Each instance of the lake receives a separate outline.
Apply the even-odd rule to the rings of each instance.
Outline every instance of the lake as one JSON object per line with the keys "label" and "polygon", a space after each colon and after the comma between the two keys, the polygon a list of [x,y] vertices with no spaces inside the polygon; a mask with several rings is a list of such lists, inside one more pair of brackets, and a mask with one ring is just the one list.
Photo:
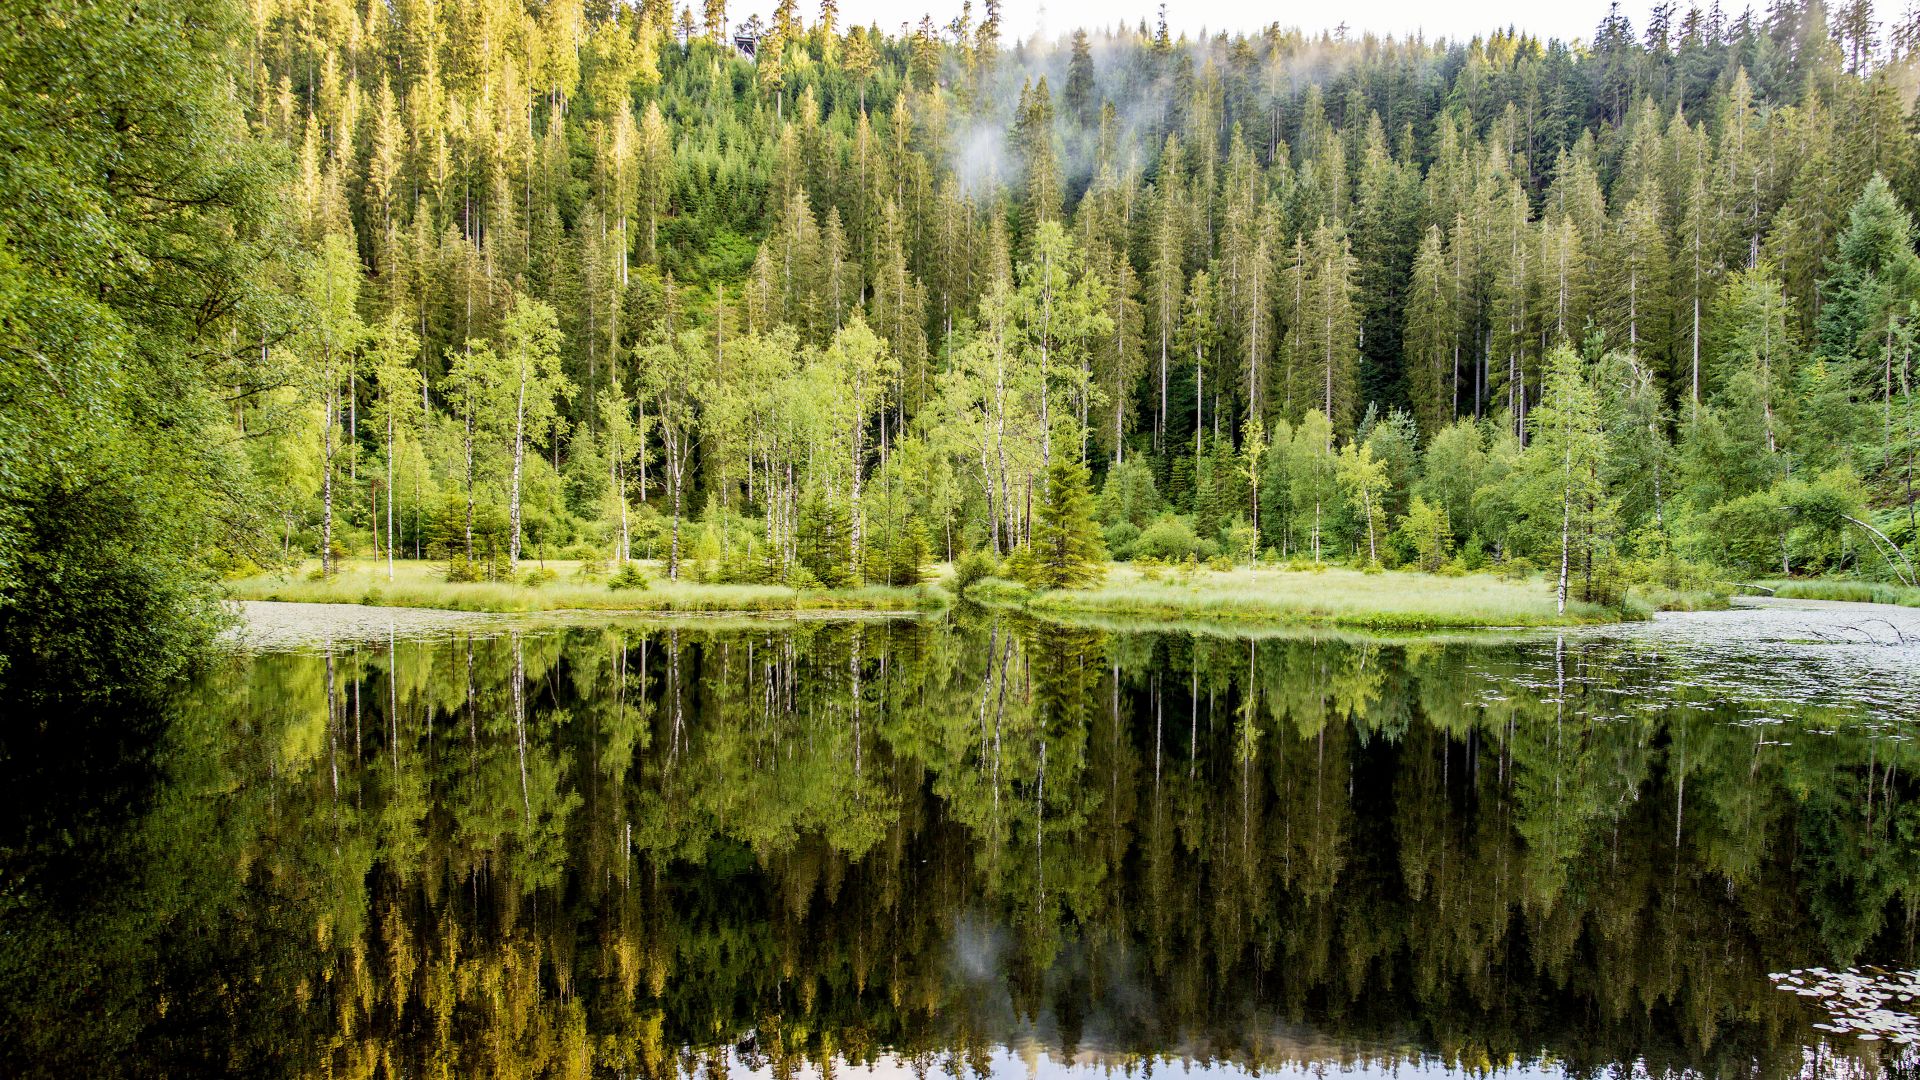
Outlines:
{"label": "lake", "polygon": [[18,1044],[0,1070],[18,1075],[772,1078],[1142,1075],[1915,1076],[1920,829],[1914,726],[1920,714],[1920,612],[1791,603],[1576,633],[1395,639],[1066,627],[964,607],[930,619],[589,622],[422,618],[257,616],[256,648],[207,675],[168,713],[115,731],[57,734],[1,777],[18,819],[1,838],[2,1018]]}

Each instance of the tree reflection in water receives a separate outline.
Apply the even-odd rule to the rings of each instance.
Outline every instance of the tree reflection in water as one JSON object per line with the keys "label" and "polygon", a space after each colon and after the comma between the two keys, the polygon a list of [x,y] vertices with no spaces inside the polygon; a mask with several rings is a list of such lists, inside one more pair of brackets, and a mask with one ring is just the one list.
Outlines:
{"label": "tree reflection in water", "polygon": [[[4,1071],[19,1075],[240,1072],[361,1077],[815,1074],[873,1062],[904,1073],[1021,1074],[1038,1060],[1132,1070],[1173,1059],[1238,1074],[1340,1062],[1594,1074],[1629,1062],[1656,1074],[1873,1073],[1900,1066],[1900,1047],[1821,1037],[1805,1002],[1771,988],[1767,973],[1812,964],[1913,964],[1913,902],[1920,897],[1911,745],[1896,722],[1830,693],[1744,702],[1699,655],[1677,660],[1603,640],[1472,643],[1233,638],[1075,629],[958,612],[950,621],[614,626],[262,654],[203,679],[149,749],[154,790],[86,844],[14,834],[5,857]],[[75,902],[71,887],[106,863],[114,885]],[[71,777],[14,774],[21,802]]]}

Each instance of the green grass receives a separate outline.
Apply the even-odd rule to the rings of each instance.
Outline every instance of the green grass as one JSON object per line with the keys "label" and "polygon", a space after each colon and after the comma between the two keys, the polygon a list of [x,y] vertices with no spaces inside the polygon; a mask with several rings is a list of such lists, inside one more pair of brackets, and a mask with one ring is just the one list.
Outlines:
{"label": "green grass", "polygon": [[1571,603],[1564,616],[1557,611],[1553,587],[1542,579],[1512,580],[1480,573],[1455,577],[1409,572],[1368,573],[1343,567],[1304,571],[1263,568],[1226,571],[1165,569],[1153,580],[1142,568],[1115,563],[1102,583],[1083,590],[1032,591],[1001,578],[979,582],[967,595],[988,605],[1018,607],[1037,614],[1118,616],[1160,622],[1189,621],[1341,626],[1378,630],[1418,630],[1525,627],[1606,623],[1637,617],[1591,604]]}
{"label": "green grass", "polygon": [[[311,580],[314,562],[285,573],[269,573],[228,581],[229,596],[238,600],[357,604],[479,612],[601,611],[642,612],[909,611],[943,607],[947,594],[932,586],[901,588],[876,586],[848,589],[794,589],[781,586],[710,584],[666,580],[664,569],[654,564],[642,565],[651,582],[646,589],[610,590],[606,576],[576,577],[577,564],[550,560],[545,565],[559,574],[559,579],[534,588],[516,581],[461,583],[446,582],[442,563],[405,561],[395,563],[393,582],[388,581],[385,560],[355,559],[327,580]],[[522,563],[522,574],[538,564]]]}
{"label": "green grass", "polygon": [[1914,607],[1920,607],[1920,589],[1889,583],[1833,579],[1796,579],[1792,580],[1771,580],[1760,583],[1774,590],[1773,595],[1779,598],[1875,603]]}

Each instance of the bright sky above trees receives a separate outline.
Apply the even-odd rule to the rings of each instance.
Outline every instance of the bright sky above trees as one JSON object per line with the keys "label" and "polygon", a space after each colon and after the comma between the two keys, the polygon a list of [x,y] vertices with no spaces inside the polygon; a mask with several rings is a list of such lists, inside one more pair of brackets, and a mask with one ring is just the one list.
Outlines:
{"label": "bright sky above trees", "polygon": [[[1205,0],[1167,5],[1167,21],[1175,31],[1196,35],[1202,30],[1253,31],[1273,22],[1310,31],[1335,30],[1343,23],[1355,34],[1366,31],[1404,36],[1418,30],[1427,37],[1467,38],[1496,27],[1513,26],[1539,36],[1589,39],[1608,7],[1602,0],[1583,0],[1571,3],[1541,3],[1518,0],[1456,0],[1447,4],[1410,0],[1349,0],[1336,4],[1275,4],[1250,0]],[[1077,29],[1156,20],[1158,4],[1149,0],[1133,0],[1118,4],[1097,0],[1013,0],[1004,5],[1003,16],[1009,38],[1058,37]],[[917,6],[878,0],[848,0],[841,6],[844,24],[876,24],[890,33],[897,33],[901,22],[917,22],[921,14],[929,14],[942,26],[959,14],[962,0],[928,0]],[[1647,21],[1650,4],[1629,0],[1621,10],[1638,27]],[[766,19],[773,4],[733,4],[739,19],[757,11]],[[1744,4],[1724,3],[1729,18],[1737,15]],[[977,21],[983,5],[975,1],[973,15]]]}

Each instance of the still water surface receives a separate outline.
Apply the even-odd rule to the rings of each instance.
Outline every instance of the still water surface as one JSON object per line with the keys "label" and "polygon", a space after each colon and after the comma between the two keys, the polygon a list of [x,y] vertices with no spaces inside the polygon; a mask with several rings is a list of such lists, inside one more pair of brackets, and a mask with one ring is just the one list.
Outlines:
{"label": "still water surface", "polygon": [[1911,1001],[1886,988],[1842,1018],[1824,989],[1802,994],[1771,976],[1811,969],[1896,989],[1915,963],[1920,841],[1914,735],[1920,704],[1920,628],[1909,614],[1804,606],[1667,619],[1651,627],[1526,638],[1370,641],[1323,635],[1248,637],[1067,628],[967,610],[929,621],[536,624],[265,625],[253,651],[206,677],[150,735],[64,748],[78,764],[8,778],[18,805],[43,804],[6,838],[5,949],[31,956],[36,978],[1,991],[20,1074],[760,1078],[1177,1075],[1914,1076]]}

